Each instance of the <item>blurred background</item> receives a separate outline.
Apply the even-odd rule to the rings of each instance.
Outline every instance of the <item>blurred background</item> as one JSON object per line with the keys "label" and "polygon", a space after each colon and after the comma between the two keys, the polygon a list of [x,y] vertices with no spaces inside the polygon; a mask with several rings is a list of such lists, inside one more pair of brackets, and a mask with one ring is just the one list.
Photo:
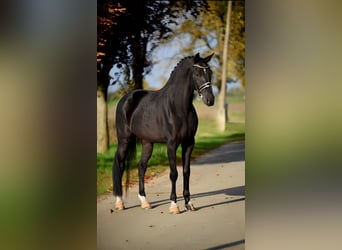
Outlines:
{"label": "blurred background", "polygon": [[[15,0],[1,3],[0,10],[0,133],[2,142],[0,148],[0,241],[3,249],[96,249],[96,228],[97,146],[97,98],[93,95],[98,89],[98,20],[100,8],[92,1]],[[292,0],[280,1],[263,0],[259,1],[246,1],[245,12],[246,43],[245,84],[238,80],[238,86],[245,86],[246,126],[246,249],[341,249],[340,233],[342,227],[341,174],[341,74],[342,36],[340,31],[341,15],[341,1]],[[166,79],[176,63],[187,52],[168,48],[173,47],[171,38],[166,44],[170,55],[150,44],[146,51],[154,51],[147,61],[155,60],[150,72],[161,72],[153,76],[148,73],[148,65],[144,69],[143,87],[157,88],[163,84],[163,75]],[[196,44],[188,53],[201,52],[202,57],[215,50],[213,41],[211,50]],[[189,25],[195,25],[200,20],[202,11],[198,11],[197,18],[188,13],[185,19],[194,20]],[[195,1],[185,1],[184,11],[203,2]],[[108,87],[117,78],[114,71],[108,82]],[[210,66],[216,68],[217,56]],[[133,73],[128,73],[129,79],[133,83]],[[181,23],[170,28],[182,28]],[[188,43],[187,38],[181,38],[181,42]],[[120,70],[127,70],[123,62]],[[158,58],[165,54],[165,59]]]}

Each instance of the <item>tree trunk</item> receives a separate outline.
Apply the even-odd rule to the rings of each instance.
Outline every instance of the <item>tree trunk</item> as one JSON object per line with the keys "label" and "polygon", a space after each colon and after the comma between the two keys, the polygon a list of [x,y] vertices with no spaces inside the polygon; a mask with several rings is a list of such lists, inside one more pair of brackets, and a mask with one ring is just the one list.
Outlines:
{"label": "tree trunk", "polygon": [[103,88],[99,87],[98,86],[97,93],[97,153],[104,153],[108,151],[109,147],[109,142],[108,138],[109,138],[108,134],[107,115],[107,111],[106,92]]}
{"label": "tree trunk", "polygon": [[[134,89],[143,89],[143,76],[145,63],[146,53],[147,40],[143,38],[139,37],[139,39],[134,39],[132,43],[133,64],[133,71]],[[138,34],[135,36],[138,37]]]}
{"label": "tree trunk", "polygon": [[226,83],[227,79],[226,75],[227,69],[228,47],[230,29],[231,9],[231,1],[228,1],[228,5],[226,19],[225,35],[224,40],[223,54],[222,61],[221,85],[220,93],[219,95],[218,102],[217,119],[218,127],[219,131],[225,131],[226,125],[226,113],[225,109],[226,89]]}

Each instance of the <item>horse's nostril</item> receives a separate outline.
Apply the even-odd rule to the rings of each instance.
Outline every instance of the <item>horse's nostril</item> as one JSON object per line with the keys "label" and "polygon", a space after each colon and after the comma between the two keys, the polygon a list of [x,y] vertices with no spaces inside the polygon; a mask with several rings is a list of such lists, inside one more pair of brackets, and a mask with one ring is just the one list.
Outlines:
{"label": "horse's nostril", "polygon": [[214,99],[208,99],[207,104],[208,106],[212,106],[214,103]]}

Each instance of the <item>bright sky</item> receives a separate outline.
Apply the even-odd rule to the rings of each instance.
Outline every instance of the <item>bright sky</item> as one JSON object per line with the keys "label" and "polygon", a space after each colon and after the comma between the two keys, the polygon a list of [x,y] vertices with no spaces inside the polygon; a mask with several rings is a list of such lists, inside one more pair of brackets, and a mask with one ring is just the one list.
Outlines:
{"label": "bright sky", "polygon": [[[148,82],[149,88],[161,88],[165,84],[169,77],[172,71],[178,62],[187,55],[180,53],[181,47],[186,45],[187,37],[179,37],[169,42],[169,43],[156,48],[152,56],[153,65],[152,69],[149,74],[145,76],[145,80]],[[204,46],[199,46],[193,53],[194,56],[198,51],[203,58],[203,54],[208,53],[208,49]],[[120,77],[116,68],[114,66],[110,73],[110,75],[115,79]],[[118,84],[110,85],[108,91],[113,92],[119,88]],[[239,87],[239,83],[228,84],[228,89],[235,87]],[[213,65],[213,62],[208,63]]]}

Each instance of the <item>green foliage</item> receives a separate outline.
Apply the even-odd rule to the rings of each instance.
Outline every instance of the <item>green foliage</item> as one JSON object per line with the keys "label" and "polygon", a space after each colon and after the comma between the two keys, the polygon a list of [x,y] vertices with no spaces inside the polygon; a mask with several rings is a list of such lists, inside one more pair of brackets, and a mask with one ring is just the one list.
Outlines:
{"label": "green foliage", "polygon": [[[147,74],[151,68],[151,63],[150,56],[161,40],[165,39],[171,35],[172,31],[169,27],[171,23],[177,23],[178,18],[185,15],[194,16],[198,15],[202,6],[205,10],[206,0],[198,1],[165,1],[159,0],[155,1],[141,0],[137,1],[133,0],[125,0],[113,1],[97,0],[98,12],[98,43],[97,59],[98,65],[98,85],[102,85],[107,88],[110,80],[108,73],[114,64],[125,65],[122,69],[124,74],[129,78],[128,82],[132,83],[135,88],[143,88],[143,75]],[[130,79],[131,75],[134,79]]]}
{"label": "green foliage", "polygon": [[[197,17],[189,17],[181,21],[181,24],[173,28],[173,34],[168,37],[168,39],[164,40],[164,43],[168,42],[178,37],[184,38],[186,37],[191,39],[178,39],[184,43],[181,44],[182,50],[181,52],[187,54],[191,54],[199,48],[206,48],[211,51],[215,51],[215,55],[217,62],[213,68],[214,73],[213,76],[214,77],[213,82],[221,83],[220,76],[222,61],[222,54],[224,42],[225,24],[227,8],[227,1],[208,1],[208,9],[203,9]],[[233,80],[241,82],[242,86],[245,86],[244,70],[245,66],[245,5],[244,1],[232,1],[232,11],[229,46],[228,53],[228,61],[227,68],[228,82]]]}
{"label": "green foliage", "polygon": [[245,87],[245,75],[244,77],[245,69],[245,10],[244,1],[237,1],[233,2],[232,9],[232,16],[230,33],[230,37],[228,53],[229,53],[228,58],[231,60],[228,60],[228,77],[233,78],[240,80],[243,87]]}
{"label": "green foliage", "polygon": [[240,95],[236,96],[237,95],[231,96],[228,95],[227,98],[228,103],[241,103],[245,101],[245,97],[241,95],[240,97]]}
{"label": "green foliage", "polygon": [[245,96],[245,90],[243,88],[239,87],[236,87],[232,88],[227,91],[227,95],[231,97],[237,96],[241,96],[241,97]]}

